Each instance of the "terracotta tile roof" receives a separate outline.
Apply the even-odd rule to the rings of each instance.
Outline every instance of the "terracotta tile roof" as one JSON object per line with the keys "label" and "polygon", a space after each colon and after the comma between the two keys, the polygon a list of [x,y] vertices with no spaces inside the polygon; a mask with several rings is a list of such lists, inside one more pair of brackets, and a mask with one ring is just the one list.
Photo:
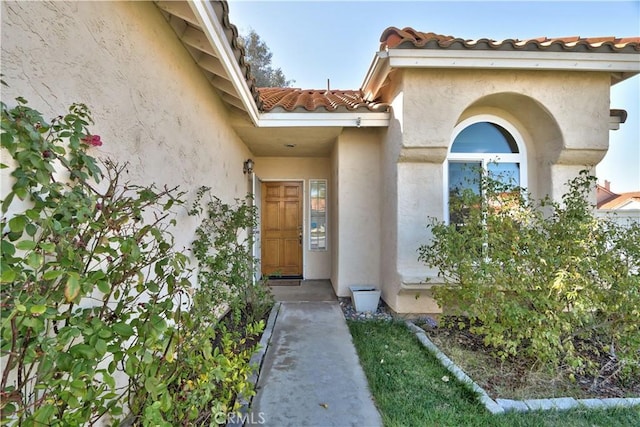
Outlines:
{"label": "terracotta tile roof", "polygon": [[389,105],[380,103],[364,101],[362,93],[358,90],[307,90],[292,88],[257,88],[251,72],[250,64],[245,60],[245,50],[236,26],[229,21],[229,6],[227,0],[212,2],[216,9],[216,13],[225,30],[225,35],[232,49],[259,110],[268,112],[281,107],[286,112],[299,111],[315,111],[321,109],[332,112],[364,110],[374,112],[388,111]]}
{"label": "terracotta tile roof", "polygon": [[300,111],[314,111],[321,109],[332,112],[365,110],[371,112],[383,112],[388,110],[389,105],[385,103],[368,102],[364,100],[362,91],[357,90],[322,90],[291,88],[258,88],[262,105],[262,110],[268,112],[279,108],[287,112]]}
{"label": "terracotta tile roof", "polygon": [[253,78],[251,72],[251,68],[245,57],[245,49],[238,30],[236,26],[231,23],[229,16],[229,3],[225,0],[213,1],[210,2],[214,9],[219,22],[222,24],[227,41],[230,45],[237,62],[250,90],[252,96],[259,109],[261,101]]}
{"label": "terracotta tile roof", "polygon": [[420,32],[408,27],[401,30],[395,27],[388,27],[382,34],[380,40],[380,50],[395,48],[453,49],[481,50],[526,51],[582,52],[607,53],[613,52],[624,53],[637,53],[640,49],[640,37],[617,38],[613,37],[600,37],[582,38],[577,36],[552,38],[543,37],[523,40],[509,39],[498,41],[489,39],[467,40],[450,36]]}
{"label": "terracotta tile roof", "polygon": [[616,195],[598,204],[597,209],[614,209],[620,206],[629,201],[636,200],[640,202],[640,190],[635,192],[629,192],[618,194],[612,193]]}

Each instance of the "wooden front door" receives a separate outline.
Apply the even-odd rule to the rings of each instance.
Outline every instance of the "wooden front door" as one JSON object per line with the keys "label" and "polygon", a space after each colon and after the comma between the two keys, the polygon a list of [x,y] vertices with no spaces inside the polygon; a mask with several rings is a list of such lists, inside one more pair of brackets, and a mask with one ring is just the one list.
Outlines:
{"label": "wooden front door", "polygon": [[302,276],[302,262],[303,188],[302,182],[281,182],[262,182],[262,201],[261,220],[262,224],[261,237],[261,267],[263,276]]}

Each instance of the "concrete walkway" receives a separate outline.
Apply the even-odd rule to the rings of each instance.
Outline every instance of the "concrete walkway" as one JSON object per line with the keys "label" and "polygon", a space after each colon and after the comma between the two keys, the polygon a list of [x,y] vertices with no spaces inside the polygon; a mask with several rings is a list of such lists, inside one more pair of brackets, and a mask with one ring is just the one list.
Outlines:
{"label": "concrete walkway", "polygon": [[284,302],[279,310],[257,383],[257,395],[253,398],[250,411],[251,417],[245,425],[254,424],[277,427],[294,426],[340,427],[351,426],[373,427],[382,425],[381,418],[373,402],[364,373],[361,366],[341,309],[337,301]]}

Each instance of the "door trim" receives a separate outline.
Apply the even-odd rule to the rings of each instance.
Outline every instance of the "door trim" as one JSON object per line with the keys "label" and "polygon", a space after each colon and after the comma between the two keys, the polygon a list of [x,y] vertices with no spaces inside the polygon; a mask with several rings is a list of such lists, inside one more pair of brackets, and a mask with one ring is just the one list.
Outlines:
{"label": "door trim", "polygon": [[257,174],[253,173],[252,176],[251,188],[252,202],[256,210],[256,221],[257,223],[253,230],[251,230],[252,236],[252,248],[251,248],[254,261],[254,266],[253,283],[255,284],[259,282],[262,276],[261,257],[261,220],[262,198],[261,189],[262,181]]}

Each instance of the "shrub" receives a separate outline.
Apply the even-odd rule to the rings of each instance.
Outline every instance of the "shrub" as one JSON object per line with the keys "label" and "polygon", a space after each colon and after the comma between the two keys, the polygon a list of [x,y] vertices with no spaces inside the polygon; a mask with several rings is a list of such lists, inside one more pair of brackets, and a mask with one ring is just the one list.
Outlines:
{"label": "shrub", "polygon": [[[213,251],[215,263],[201,262],[200,278],[215,278],[196,288],[191,285],[187,254],[175,251],[171,228],[176,225],[173,209],[183,204],[184,193],[175,188],[136,185],[125,181],[126,167],[107,160],[102,164],[89,154],[92,148],[103,144],[99,136],[90,134],[91,114],[84,104],[75,104],[49,124],[20,97],[13,109],[2,103],[1,144],[11,161],[12,185],[2,202],[1,290],[0,297],[3,371],[0,385],[2,424],[25,425],[91,425],[106,417],[115,426],[124,418],[137,425],[188,425],[218,422],[237,409],[236,396],[253,394],[248,378],[254,368],[248,365],[270,305],[265,291],[252,286],[252,265],[248,246],[237,231],[255,222],[255,212],[244,205],[236,209],[218,202],[200,228],[201,237],[194,245],[197,254]],[[237,316],[220,321],[220,307],[230,307],[233,312],[246,313],[249,304],[255,317]],[[235,292],[220,292],[215,299],[215,286]],[[215,223],[215,233],[210,234],[209,223]],[[202,240],[215,235],[224,236],[211,241]]]}
{"label": "shrub", "polygon": [[209,193],[209,188],[201,187],[190,211],[191,215],[202,216],[202,220],[196,231],[197,238],[192,245],[193,254],[198,261],[198,285],[193,294],[192,306],[188,314],[183,317],[181,338],[176,348],[177,367],[164,374],[167,384],[167,401],[174,404],[161,406],[153,401],[147,401],[144,420],[153,419],[153,425],[161,421],[171,425],[197,425],[224,424],[228,416],[236,412],[240,406],[239,395],[247,399],[256,393],[249,379],[256,366],[249,366],[250,358],[258,348],[257,341],[265,326],[264,318],[272,306],[272,301],[266,287],[261,284],[253,285],[254,265],[250,237],[247,230],[256,226],[256,210],[245,202],[237,201],[236,205],[225,204],[220,199],[212,197],[203,205],[202,198]]}
{"label": "shrub", "polygon": [[617,361],[625,374],[639,371],[640,334],[637,327],[640,321],[640,224],[634,223],[624,227],[612,221],[596,218],[588,201],[596,179],[584,171],[568,183],[568,190],[560,204],[547,198],[537,201],[521,189],[515,189],[485,175],[481,179],[482,194],[477,195],[467,191],[452,202],[452,208],[462,212],[463,220],[453,225],[432,219],[429,225],[433,239],[419,248],[419,260],[436,269],[447,285],[435,288],[434,296],[441,307],[455,314],[468,316],[472,321],[471,331],[483,336],[486,344],[494,348],[500,357],[518,356],[554,366],[567,365],[574,372],[593,372],[596,368],[575,346],[578,337],[590,352],[605,349]]}
{"label": "shrub", "polygon": [[[273,300],[264,281],[255,283],[254,273],[257,262],[252,253],[252,230],[257,227],[257,209],[246,200],[236,200],[234,205],[224,203],[219,199],[210,195],[209,187],[200,187],[189,214],[204,217],[196,231],[197,237],[192,246],[193,253],[198,262],[198,280],[199,290],[194,299],[194,310],[199,311],[200,318],[212,320],[211,305],[228,308],[236,320],[244,319],[248,324],[263,319],[273,304]],[[208,201],[203,202],[204,195],[209,195]]]}
{"label": "shrub", "polygon": [[[163,386],[156,381],[157,371],[168,364],[176,330],[172,324],[188,285],[187,256],[173,251],[173,241],[168,229],[172,222],[170,208],[181,201],[181,194],[174,188],[142,187],[123,181],[124,166],[105,161],[105,171],[87,151],[101,144],[100,137],[89,132],[90,113],[85,105],[73,104],[66,115],[55,118],[49,124],[21,98],[11,110],[2,104],[2,147],[13,159],[12,186],[2,203],[2,355],[5,368],[2,377],[2,416],[19,424],[76,425],[94,422],[106,415],[119,418],[127,404],[133,408],[149,394],[155,395]],[[128,375],[128,384],[117,381],[120,373]]]}

